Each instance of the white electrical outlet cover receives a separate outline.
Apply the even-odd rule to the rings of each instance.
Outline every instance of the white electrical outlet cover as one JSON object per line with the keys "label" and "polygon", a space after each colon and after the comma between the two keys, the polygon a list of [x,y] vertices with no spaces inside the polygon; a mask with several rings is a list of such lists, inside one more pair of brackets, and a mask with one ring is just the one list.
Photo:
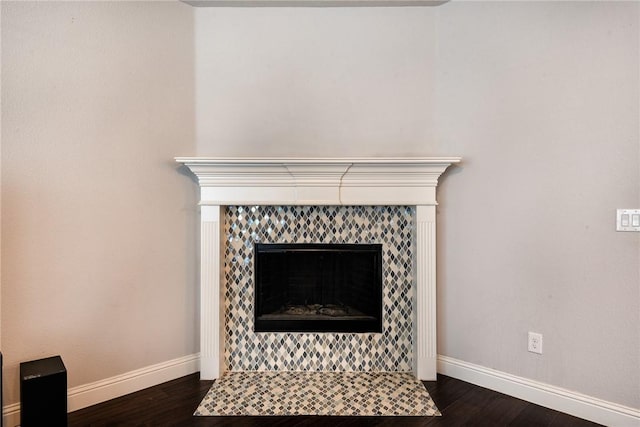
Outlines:
{"label": "white electrical outlet cover", "polygon": [[542,346],[543,342],[542,338],[542,334],[533,332],[529,332],[528,335],[528,351],[533,353],[542,354]]}

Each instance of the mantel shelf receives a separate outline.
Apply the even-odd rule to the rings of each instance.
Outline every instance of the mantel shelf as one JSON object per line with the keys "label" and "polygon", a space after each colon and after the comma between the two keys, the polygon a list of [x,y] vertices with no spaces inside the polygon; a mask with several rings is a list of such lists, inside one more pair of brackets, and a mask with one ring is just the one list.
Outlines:
{"label": "mantel shelf", "polygon": [[460,157],[326,158],[249,158],[183,157],[177,157],[176,161],[185,165],[197,176],[201,191],[201,205],[247,204],[266,205],[279,204],[302,205],[379,205],[436,205],[435,190],[440,176],[450,165],[460,162]]}

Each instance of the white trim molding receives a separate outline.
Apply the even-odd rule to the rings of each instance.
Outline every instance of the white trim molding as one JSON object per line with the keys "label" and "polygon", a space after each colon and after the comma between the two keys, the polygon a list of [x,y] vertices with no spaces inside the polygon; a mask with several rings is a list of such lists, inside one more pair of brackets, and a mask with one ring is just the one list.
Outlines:
{"label": "white trim molding", "polygon": [[438,373],[445,375],[546,407],[607,426],[626,427],[640,427],[640,409],[628,407],[551,385],[488,368],[446,356],[438,355]]}
{"label": "white trim molding", "polygon": [[223,261],[220,256],[220,229],[222,206],[231,205],[360,205],[364,206],[387,205],[408,205],[416,207],[417,226],[416,275],[416,324],[414,330],[414,372],[420,380],[435,380],[437,367],[435,294],[436,290],[435,252],[436,189],[439,177],[450,165],[460,162],[460,157],[381,158],[235,158],[179,157],[174,160],[189,168],[197,178],[200,186],[201,224],[201,353],[201,379],[216,379],[222,372],[224,350],[221,336],[224,329],[224,319],[221,315],[223,304],[221,270]]}
{"label": "white trim molding", "polygon": [[[113,377],[68,389],[67,398],[68,412],[74,411],[100,403],[175,379],[198,372],[200,359],[200,354],[192,354],[122,374]],[[3,416],[4,426],[12,427],[20,425],[20,403],[15,403],[3,407]]]}
{"label": "white trim molding", "polygon": [[435,191],[439,176],[451,165],[460,161],[460,157],[414,158],[282,158],[233,158],[177,157],[176,161],[185,165],[197,176],[201,191],[201,205],[220,205],[250,204],[259,205],[436,205]]}
{"label": "white trim molding", "polygon": [[436,215],[435,206],[416,206],[416,300],[415,304],[416,310],[416,328],[414,328],[414,370],[418,379],[435,379],[437,375],[436,323],[437,319],[436,302],[436,224],[435,219]]}
{"label": "white trim molding", "polygon": [[[222,278],[221,274],[223,270],[221,262],[200,262],[200,311],[201,315],[200,328],[201,379],[218,378],[222,372],[221,368],[222,360],[219,356],[224,349],[222,341],[224,337],[220,325],[224,325],[224,309],[221,303],[224,297],[220,295]],[[223,224],[221,220],[222,211],[221,206],[208,206],[201,206],[201,260],[221,260],[221,251],[222,241],[220,235],[220,231]]]}

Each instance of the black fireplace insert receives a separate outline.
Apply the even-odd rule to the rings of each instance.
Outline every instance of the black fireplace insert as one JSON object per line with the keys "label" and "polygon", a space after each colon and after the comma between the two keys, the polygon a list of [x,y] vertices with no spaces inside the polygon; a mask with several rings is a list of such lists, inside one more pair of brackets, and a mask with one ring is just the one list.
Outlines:
{"label": "black fireplace insert", "polygon": [[255,243],[255,332],[382,332],[382,244],[271,244]]}

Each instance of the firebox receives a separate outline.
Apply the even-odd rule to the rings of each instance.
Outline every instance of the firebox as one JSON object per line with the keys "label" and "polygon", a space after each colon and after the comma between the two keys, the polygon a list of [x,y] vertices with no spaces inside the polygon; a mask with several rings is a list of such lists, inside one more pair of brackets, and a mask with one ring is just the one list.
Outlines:
{"label": "firebox", "polygon": [[255,243],[255,332],[382,332],[382,244],[273,244]]}

